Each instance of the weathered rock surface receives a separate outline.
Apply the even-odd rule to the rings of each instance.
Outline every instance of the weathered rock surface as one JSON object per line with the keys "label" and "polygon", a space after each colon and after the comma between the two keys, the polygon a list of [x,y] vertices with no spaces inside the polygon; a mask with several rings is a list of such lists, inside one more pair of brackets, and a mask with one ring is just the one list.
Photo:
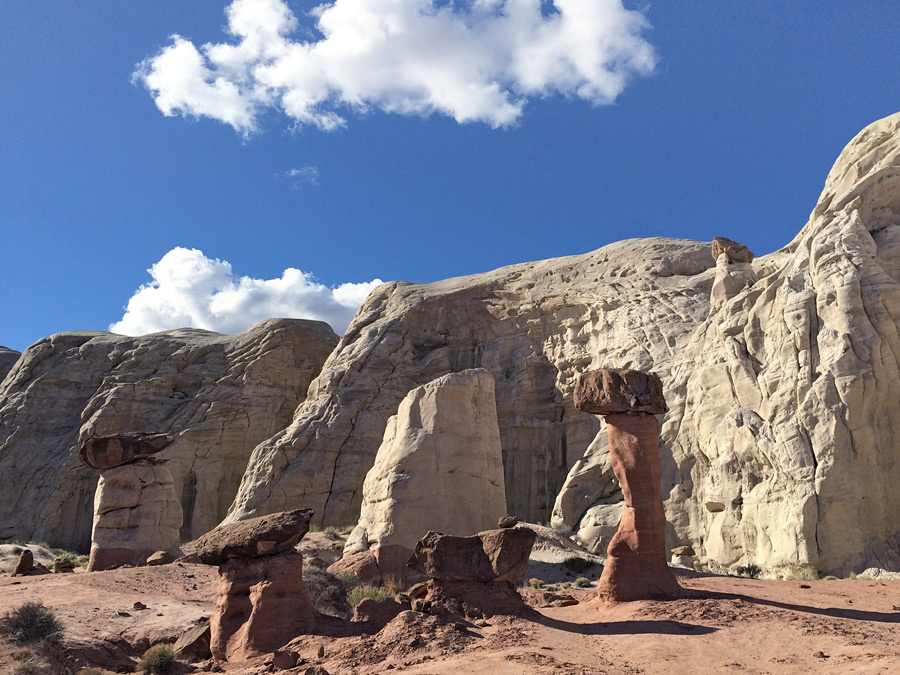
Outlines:
{"label": "weathered rock surface", "polygon": [[213,565],[222,565],[229,559],[238,557],[255,558],[278,554],[292,550],[309,530],[309,522],[314,512],[306,508],[258,517],[240,522],[220,525],[195,541],[195,552],[203,563]]}
{"label": "weathered rock surface", "polygon": [[425,585],[426,593],[421,606],[440,607],[441,611],[460,614],[472,618],[490,617],[496,614],[520,614],[526,611],[526,605],[512,582],[524,575],[528,565],[529,555],[537,537],[536,532],[524,527],[487,530],[471,537],[457,537],[429,531],[416,545],[415,551],[408,561],[409,567],[432,578]]}
{"label": "weathered rock surface", "polygon": [[[691,545],[713,569],[755,564],[765,568],[801,563],[838,574],[873,566],[900,570],[900,493],[892,488],[900,478],[900,468],[893,449],[900,422],[900,337],[900,113],[870,125],[847,146],[833,168],[809,222],[785,249],[752,261],[759,281],[738,291],[698,324],[677,365],[664,375],[670,411],[661,430],[662,480],[671,545]],[[591,549],[608,530],[595,524],[621,505],[609,472],[608,443],[601,432],[572,472],[556,503],[552,524],[573,532]]]}
{"label": "weathered rock surface", "polygon": [[655,415],[667,412],[661,380],[655,373],[647,373],[635,370],[602,368],[585,372],[578,377],[573,397],[576,408],[582,412],[601,415],[631,412]]}
{"label": "weathered rock surface", "polygon": [[657,238],[619,242],[588,254],[513,266],[487,273],[422,285],[394,281],[372,292],[314,383],[289,428],[257,447],[228,518],[232,520],[303,505],[314,509],[321,523],[339,525],[357,522],[364,478],[372,466],[388,421],[409,391],[448,373],[481,367],[493,374],[504,465],[508,512],[531,522],[545,521],[569,470],[599,430],[599,421],[575,412],[570,398],[577,372],[609,364],[656,371],[665,379],[687,345],[694,329],[709,314],[708,297],[713,275],[709,243]]}
{"label": "weathered rock surface", "polygon": [[309,631],[314,626],[316,614],[303,585],[302,574],[302,553],[289,551],[277,555],[258,558],[232,558],[219,567],[220,579],[216,607],[212,615],[210,625],[210,648],[214,659],[232,662],[245,660],[265,653],[271,653],[299,635]]}
{"label": "weathered rock surface", "polygon": [[144,460],[134,462],[102,471],[96,490],[92,538],[88,571],[104,570],[124,565],[142,565],[155,551],[175,549],[179,542],[179,533],[182,523],[182,509],[176,495],[172,474],[165,464]]}
{"label": "weathered rock surface", "polygon": [[474,536],[458,537],[429,531],[416,545],[415,550],[408,562],[409,567],[434,579],[445,581],[464,581],[499,582],[512,581],[523,576],[527,567],[529,554],[537,536],[531,529],[518,527],[485,531]]}
{"label": "weathered rock surface", "polygon": [[714,237],[712,244],[712,256],[714,260],[718,260],[721,255],[725,254],[727,264],[751,263],[755,256],[746,245],[741,244],[725,237]]}
{"label": "weathered rock surface", "polygon": [[383,441],[363,485],[363,497],[359,522],[345,545],[346,554],[371,550],[382,576],[401,576],[409,572],[406,562],[421,537],[431,529],[459,536],[472,535],[492,527],[506,512],[503,465],[492,375],[484,369],[472,369],[444,376],[411,391],[402,401],[397,414],[388,421]]}
{"label": "weathered rock surface", "polygon": [[[423,285],[393,282],[372,292],[286,430],[256,448],[229,516],[230,520],[307,504],[325,523],[346,524],[356,519],[364,476],[371,467],[387,421],[409,390],[450,372],[483,366],[494,375],[509,511],[530,520],[546,520],[556,499],[551,521],[586,542],[606,532],[623,507],[608,462],[608,445],[600,422],[579,420],[570,402],[576,372],[610,365],[659,373],[670,409],[662,424],[660,450],[669,546],[692,545],[701,559],[723,566],[808,563],[836,573],[869,566],[900,568],[900,493],[894,489],[900,470],[891,453],[900,422],[898,313],[900,304],[900,114],[868,126],[840,155],[808,224],[787,248],[748,262],[723,260],[729,277],[745,264],[758,281],[724,290],[722,303],[711,308],[709,298],[715,275],[710,244],[659,239],[622,241],[585,255],[512,266],[489,273]],[[704,508],[706,501],[727,505],[715,515]]]}
{"label": "weathered rock surface", "polygon": [[0,382],[2,382],[6,375],[14,366],[21,354],[17,351],[1,346],[0,347]]}
{"label": "weathered rock surface", "polygon": [[60,333],[29,347],[0,385],[0,540],[38,540],[69,549],[88,551],[97,474],[79,462],[80,444],[91,437],[134,431],[172,433],[176,440],[158,456],[167,460],[184,513],[183,540],[192,539],[215,527],[226,513],[254,446],[284,428],[338,338],[328,326],[321,322],[280,319],[265,321],[241,335],[225,336],[201,330],[183,329],[136,338],[93,332]]}
{"label": "weathered rock surface", "polygon": [[101,470],[117,467],[141,459],[149,457],[163,450],[171,444],[174,438],[171,434],[151,434],[129,433],[112,436],[99,437],[86,439],[79,453],[82,463],[90,468]]}

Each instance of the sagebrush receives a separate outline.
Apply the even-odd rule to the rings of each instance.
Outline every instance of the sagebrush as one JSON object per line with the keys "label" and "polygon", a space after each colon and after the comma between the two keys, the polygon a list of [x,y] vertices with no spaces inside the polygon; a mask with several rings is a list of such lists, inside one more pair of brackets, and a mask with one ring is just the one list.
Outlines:
{"label": "sagebrush", "polygon": [[19,644],[41,641],[55,644],[61,640],[63,628],[53,612],[40,602],[27,602],[7,612],[0,617],[0,635],[6,637]]}

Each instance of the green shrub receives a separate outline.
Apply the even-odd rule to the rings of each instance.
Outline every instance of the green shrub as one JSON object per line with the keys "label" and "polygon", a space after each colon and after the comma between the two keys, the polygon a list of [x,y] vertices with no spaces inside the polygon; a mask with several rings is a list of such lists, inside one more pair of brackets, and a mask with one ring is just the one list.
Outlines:
{"label": "green shrub", "polygon": [[57,553],[54,563],[60,560],[68,560],[72,563],[74,567],[82,567],[86,566],[89,560],[89,556],[78,554],[74,552],[56,549],[53,551]]}
{"label": "green shrub", "polygon": [[579,577],[575,582],[575,586],[579,588],[589,588],[592,584],[590,580],[584,577]]}
{"label": "green shrub", "polygon": [[348,594],[348,601],[351,607],[355,608],[363,600],[369,598],[379,601],[381,601],[394,596],[387,592],[384,587],[365,584],[354,587]]}
{"label": "green shrub", "polygon": [[751,563],[750,565],[737,567],[735,570],[738,575],[754,579],[758,578],[762,571],[760,567],[756,565]]}
{"label": "green shrub", "polygon": [[22,605],[5,613],[0,618],[0,635],[11,639],[15,642],[20,644],[38,641],[57,643],[62,639],[62,626],[56,618],[52,611],[39,602],[27,602]]}
{"label": "green shrub", "polygon": [[545,583],[541,580],[536,578],[532,578],[528,580],[529,586],[534,589],[539,589],[543,587]]}
{"label": "green shrub", "polygon": [[340,540],[340,533],[337,527],[332,526],[324,528],[323,534],[326,539],[333,541]]}
{"label": "green shrub", "polygon": [[359,581],[357,573],[352,570],[347,569],[339,571],[336,575],[345,586],[349,590],[359,585]]}
{"label": "green shrub", "polygon": [[164,674],[168,672],[176,662],[174,650],[172,646],[167,644],[157,644],[146,651],[143,656],[139,665],[144,673],[153,674]]}
{"label": "green shrub", "polygon": [[567,557],[563,562],[563,565],[567,568],[577,573],[581,573],[595,566],[595,562],[594,561],[577,556]]}

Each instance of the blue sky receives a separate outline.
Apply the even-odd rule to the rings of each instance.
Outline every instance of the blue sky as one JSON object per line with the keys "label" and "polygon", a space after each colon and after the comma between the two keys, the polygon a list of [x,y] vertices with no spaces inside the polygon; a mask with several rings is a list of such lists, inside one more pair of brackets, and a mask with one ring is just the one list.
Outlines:
{"label": "blue sky", "polygon": [[[500,76],[519,112],[499,127],[503,106],[478,108],[482,121],[457,122],[469,104],[464,89],[443,109],[404,98],[403,81],[413,72],[438,94],[447,75],[490,72],[508,56],[505,44],[529,44],[516,25],[505,25],[493,51],[480,52],[478,15],[466,14],[476,40],[461,50],[471,68],[454,70],[456,59],[397,59],[391,48],[333,74],[326,57],[320,81],[361,97],[366,110],[329,99],[313,110],[342,116],[343,127],[322,131],[313,117],[298,121],[277,104],[257,103],[251,132],[207,116],[163,115],[147,85],[133,74],[179,36],[201,50],[205,43],[239,43],[227,34],[226,1],[31,1],[0,4],[0,344],[19,350],[52,333],[68,330],[104,330],[123,319],[126,305],[155,269],[165,288],[135,304],[131,327],[179,320],[230,331],[287,306],[340,325],[375,279],[426,282],[531,260],[586,252],[625,237],[665,236],[708,240],[720,234],[747,244],[759,255],[790,242],[811,212],[830,166],[846,142],[865,125],[900,109],[898,93],[900,5],[896,0],[708,2],[624,3],[628,10],[642,10],[647,26],[630,34],[625,50],[651,45],[656,61],[652,74],[635,67],[612,104],[598,105],[551,68],[538,85]],[[286,38],[295,44],[320,42],[311,2],[288,1],[298,27]],[[454,51],[449,30],[447,47],[438,33],[418,49]],[[248,12],[257,1],[270,10],[278,0],[243,0]],[[619,17],[615,2],[592,0]],[[498,0],[479,0],[495,13]],[[544,19],[553,19],[552,6],[544,4]]]}

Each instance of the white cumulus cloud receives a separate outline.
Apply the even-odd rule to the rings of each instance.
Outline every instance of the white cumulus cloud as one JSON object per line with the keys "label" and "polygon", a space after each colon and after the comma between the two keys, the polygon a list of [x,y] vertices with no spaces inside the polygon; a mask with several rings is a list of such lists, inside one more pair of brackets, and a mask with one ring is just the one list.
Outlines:
{"label": "white cumulus cloud", "polygon": [[[171,36],[172,43],[139,64],[133,78],[148,88],[162,114],[214,118],[246,135],[256,130],[259,116],[266,109],[278,109],[297,123],[330,130],[343,126],[345,111],[363,112],[372,109],[407,115],[445,114],[460,122],[479,121],[501,128],[518,120],[528,99],[559,94],[583,99],[595,105],[613,103],[633,74],[649,74],[656,64],[653,48],[642,36],[650,26],[642,13],[624,8],[621,0],[336,0],[320,4],[304,16],[305,28],[283,0],[235,0],[226,8],[228,40],[197,46],[180,35]],[[299,31],[310,40],[292,38]]]}
{"label": "white cumulus cloud", "polygon": [[333,288],[315,282],[310,274],[291,268],[285,270],[279,279],[258,279],[245,276],[236,278],[228,261],[208,258],[200,250],[177,247],[167,253],[148,270],[153,280],[139,288],[129,300],[123,319],[110,325],[109,331],[132,336],[185,327],[201,328],[228,334],[238,333],[267,318],[297,318],[321,320],[330,324],[336,332],[343,333],[370,291],[383,282],[378,279],[362,283],[346,283]]}

